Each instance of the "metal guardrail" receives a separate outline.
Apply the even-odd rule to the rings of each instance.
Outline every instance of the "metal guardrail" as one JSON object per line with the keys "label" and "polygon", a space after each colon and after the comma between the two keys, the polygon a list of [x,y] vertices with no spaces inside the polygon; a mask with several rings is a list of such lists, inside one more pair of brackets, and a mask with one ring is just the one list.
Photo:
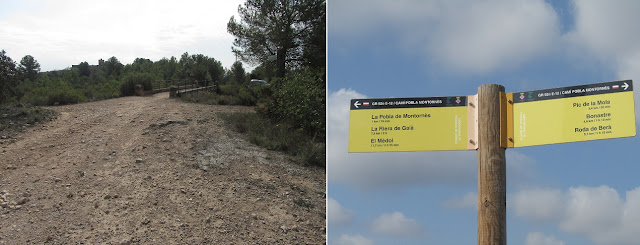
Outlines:
{"label": "metal guardrail", "polygon": [[[154,93],[170,91],[170,97],[176,96],[180,96],[180,94],[198,91],[217,91],[218,82],[208,81],[203,82],[183,79],[179,80],[158,80],[155,82],[165,82],[165,88],[158,89],[154,90]],[[213,82],[216,85],[204,86],[208,84]],[[170,90],[175,87],[175,92]]]}

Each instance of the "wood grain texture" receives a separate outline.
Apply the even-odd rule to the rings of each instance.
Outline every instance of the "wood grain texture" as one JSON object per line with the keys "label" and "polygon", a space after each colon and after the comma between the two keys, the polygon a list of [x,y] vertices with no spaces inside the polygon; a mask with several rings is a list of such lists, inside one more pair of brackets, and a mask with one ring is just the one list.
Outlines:
{"label": "wood grain texture", "polygon": [[478,130],[479,147],[477,152],[478,156],[478,245],[502,245],[506,244],[506,169],[505,148],[500,147],[500,92],[504,92],[504,87],[496,84],[483,84],[478,90],[479,109],[478,114],[479,121]]}

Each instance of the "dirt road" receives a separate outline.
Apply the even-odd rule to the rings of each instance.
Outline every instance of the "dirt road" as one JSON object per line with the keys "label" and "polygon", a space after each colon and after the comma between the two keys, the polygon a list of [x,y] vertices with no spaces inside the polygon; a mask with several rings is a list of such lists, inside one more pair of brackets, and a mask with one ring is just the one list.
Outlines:
{"label": "dirt road", "polygon": [[168,98],[167,92],[148,97],[128,97],[75,105],[51,107],[60,113],[57,120],[26,130],[14,139],[3,140],[0,145],[0,244],[216,244],[323,244],[325,240],[325,169],[300,166],[283,154],[262,149],[242,139],[241,135],[226,129],[216,112],[251,111],[248,107],[202,105],[185,103]]}

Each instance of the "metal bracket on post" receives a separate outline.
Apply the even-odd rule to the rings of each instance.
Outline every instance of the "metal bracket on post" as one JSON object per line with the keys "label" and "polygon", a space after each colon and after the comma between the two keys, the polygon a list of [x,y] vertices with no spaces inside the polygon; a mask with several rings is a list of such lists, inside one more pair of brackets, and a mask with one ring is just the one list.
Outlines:
{"label": "metal bracket on post", "polygon": [[513,129],[513,93],[508,93],[500,92],[500,146],[503,148],[514,148]]}
{"label": "metal bracket on post", "polygon": [[513,148],[514,146],[515,139],[514,138],[514,130],[513,125],[514,127],[513,118],[514,120],[513,109],[514,105],[513,98],[513,93],[507,93],[505,94],[506,102],[506,135],[507,143],[505,148]]}
{"label": "metal bracket on post", "polygon": [[505,154],[506,148],[501,146],[502,138],[502,130],[501,125],[506,123],[506,102],[504,107],[501,102],[504,95],[504,86],[493,84],[484,84],[478,88],[478,98],[479,102],[478,117],[478,138],[481,143],[477,151],[478,157],[478,245],[506,245],[506,161]]}
{"label": "metal bracket on post", "polygon": [[467,100],[468,102],[467,106],[468,112],[467,117],[468,119],[467,124],[468,146],[468,150],[477,150],[479,145],[478,138],[478,98],[477,94],[473,95],[467,96]]}

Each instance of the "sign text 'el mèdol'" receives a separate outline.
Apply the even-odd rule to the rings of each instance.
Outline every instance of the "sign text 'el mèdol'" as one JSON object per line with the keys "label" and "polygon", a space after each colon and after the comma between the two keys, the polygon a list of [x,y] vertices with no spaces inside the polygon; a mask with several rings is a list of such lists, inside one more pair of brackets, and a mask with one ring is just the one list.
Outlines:
{"label": "sign text 'el m\u00e8dol'", "polygon": [[351,99],[349,135],[349,152],[381,152],[404,151],[453,150],[467,150],[467,96],[457,96],[454,97],[389,98],[373,99]]}

